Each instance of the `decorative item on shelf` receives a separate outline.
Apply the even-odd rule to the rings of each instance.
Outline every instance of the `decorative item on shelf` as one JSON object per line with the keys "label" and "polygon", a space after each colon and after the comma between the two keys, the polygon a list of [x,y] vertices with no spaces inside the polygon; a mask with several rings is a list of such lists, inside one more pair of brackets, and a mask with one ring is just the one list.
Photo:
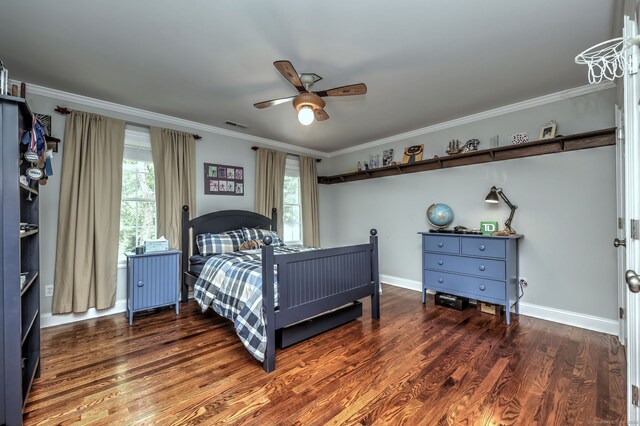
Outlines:
{"label": "decorative item on shelf", "polygon": [[244,196],[244,167],[222,165],[218,164],[204,163],[204,188],[205,194],[218,195],[227,195]]}
{"label": "decorative item on shelf", "polygon": [[380,154],[370,154],[369,157],[369,168],[372,169],[379,167],[380,164],[379,159],[380,161]]}
{"label": "decorative item on shelf", "polygon": [[369,165],[367,161],[365,161],[364,164],[364,170],[369,170]]}
{"label": "decorative item on shelf", "polygon": [[497,188],[493,185],[489,194],[485,197],[485,202],[493,204],[499,203],[499,197],[502,198],[507,205],[510,209],[510,214],[508,218],[505,222],[505,231],[497,231],[491,234],[494,235],[516,235],[516,233],[511,226],[515,211],[518,206],[511,203],[504,193],[502,188]]}
{"label": "decorative item on shelf", "polygon": [[383,155],[382,164],[383,166],[387,166],[392,165],[394,157],[394,149],[388,149],[383,151]]}
{"label": "decorative item on shelf", "polygon": [[497,148],[499,145],[499,135],[496,135],[490,138],[490,148]]}
{"label": "decorative item on shelf", "polygon": [[449,226],[452,222],[454,218],[454,214],[451,208],[447,204],[441,203],[434,203],[427,208],[426,214],[426,218],[429,224],[435,228],[439,229],[443,229]]}
{"label": "decorative item on shelf", "polygon": [[492,221],[481,221],[480,225],[480,229],[483,235],[491,235],[495,232],[498,231],[498,222]]}
{"label": "decorative item on shelf", "polygon": [[512,135],[512,144],[514,145],[526,143],[529,141],[529,134],[526,132],[522,132]]}
{"label": "decorative item on shelf", "polygon": [[357,171],[359,172],[363,170],[363,167],[361,162],[359,161],[358,160],[357,167]]}
{"label": "decorative item on shelf", "polygon": [[9,82],[8,71],[5,67],[1,59],[0,61],[0,95],[9,95]]}
{"label": "decorative item on shelf", "polygon": [[557,128],[557,124],[555,121],[551,120],[551,121],[541,128],[540,132],[539,137],[540,140],[547,139],[551,139],[556,137]]}
{"label": "decorative item on shelf", "polygon": [[477,151],[477,148],[480,143],[481,142],[477,139],[470,139],[463,146],[462,145],[461,152],[465,153],[463,152]]}
{"label": "decorative item on shelf", "polygon": [[449,141],[447,150],[446,151],[448,155],[454,155],[460,153],[461,148],[460,145],[460,141],[457,139],[453,139]]}
{"label": "decorative item on shelf", "polygon": [[404,155],[402,163],[406,164],[407,163],[413,163],[417,161],[421,161],[423,153],[424,145],[420,144],[421,145],[417,145],[406,147],[404,151]]}

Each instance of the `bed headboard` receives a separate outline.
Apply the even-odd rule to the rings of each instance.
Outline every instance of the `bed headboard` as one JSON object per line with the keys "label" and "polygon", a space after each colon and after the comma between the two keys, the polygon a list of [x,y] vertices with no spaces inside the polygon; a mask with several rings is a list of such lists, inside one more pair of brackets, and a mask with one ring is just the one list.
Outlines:
{"label": "bed headboard", "polygon": [[277,231],[277,210],[273,207],[271,219],[262,215],[254,212],[243,210],[225,210],[208,213],[190,220],[189,217],[189,207],[184,204],[182,219],[182,237],[183,263],[186,267],[189,255],[189,238],[191,230],[191,245],[194,254],[197,253],[196,236],[205,233],[220,233],[245,227],[250,228],[259,228]]}

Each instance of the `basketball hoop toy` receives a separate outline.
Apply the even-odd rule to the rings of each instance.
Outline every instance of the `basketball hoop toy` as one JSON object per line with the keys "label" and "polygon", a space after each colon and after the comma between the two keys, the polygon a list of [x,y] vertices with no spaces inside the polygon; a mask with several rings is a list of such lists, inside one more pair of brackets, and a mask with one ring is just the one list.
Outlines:
{"label": "basketball hoop toy", "polygon": [[588,76],[590,85],[599,83],[604,79],[612,81],[623,76],[626,71],[629,71],[629,61],[624,53],[626,52],[629,47],[640,45],[640,36],[628,38],[619,37],[595,45],[587,49],[575,57],[575,63],[588,66]]}

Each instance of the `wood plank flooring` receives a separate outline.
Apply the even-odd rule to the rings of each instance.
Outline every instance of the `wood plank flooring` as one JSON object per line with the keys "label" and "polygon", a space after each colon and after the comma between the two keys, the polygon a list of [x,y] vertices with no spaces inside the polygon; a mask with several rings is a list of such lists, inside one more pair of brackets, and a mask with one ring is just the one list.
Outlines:
{"label": "wood plank flooring", "polygon": [[43,330],[42,375],[34,384],[24,416],[24,425],[61,424],[131,425],[136,424],[286,424],[313,425],[336,424],[478,425],[493,424],[625,424],[625,353],[615,337],[522,316],[507,329],[503,319],[469,309],[463,312],[434,306],[432,297],[422,306],[419,293],[386,285],[381,299],[381,321],[371,321],[367,300],[363,318],[277,353],[277,371],[267,375],[238,340],[230,322],[214,315],[202,315],[194,301],[182,305],[179,317],[169,308],[137,317],[130,328],[123,314]]}

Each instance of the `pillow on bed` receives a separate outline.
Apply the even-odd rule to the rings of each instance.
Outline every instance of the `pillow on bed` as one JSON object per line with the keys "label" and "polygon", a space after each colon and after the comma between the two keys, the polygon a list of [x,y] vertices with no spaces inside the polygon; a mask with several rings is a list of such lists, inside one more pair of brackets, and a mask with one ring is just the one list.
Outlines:
{"label": "pillow on bed", "polygon": [[265,236],[270,236],[272,239],[272,246],[275,247],[284,246],[285,244],[280,238],[277,233],[273,231],[254,228],[247,228],[243,228],[244,237],[246,241],[255,240],[263,240]]}
{"label": "pillow on bed", "polygon": [[227,235],[231,237],[233,243],[234,249],[234,251],[238,251],[240,246],[246,241],[244,235],[243,230],[241,229],[237,229],[235,230],[227,231],[222,234]]}
{"label": "pillow on bed", "polygon": [[196,241],[199,252],[202,256],[206,256],[214,254],[230,253],[235,251],[234,248],[233,240],[230,235],[222,234],[213,234],[207,233],[205,234],[201,234],[196,237]]}

